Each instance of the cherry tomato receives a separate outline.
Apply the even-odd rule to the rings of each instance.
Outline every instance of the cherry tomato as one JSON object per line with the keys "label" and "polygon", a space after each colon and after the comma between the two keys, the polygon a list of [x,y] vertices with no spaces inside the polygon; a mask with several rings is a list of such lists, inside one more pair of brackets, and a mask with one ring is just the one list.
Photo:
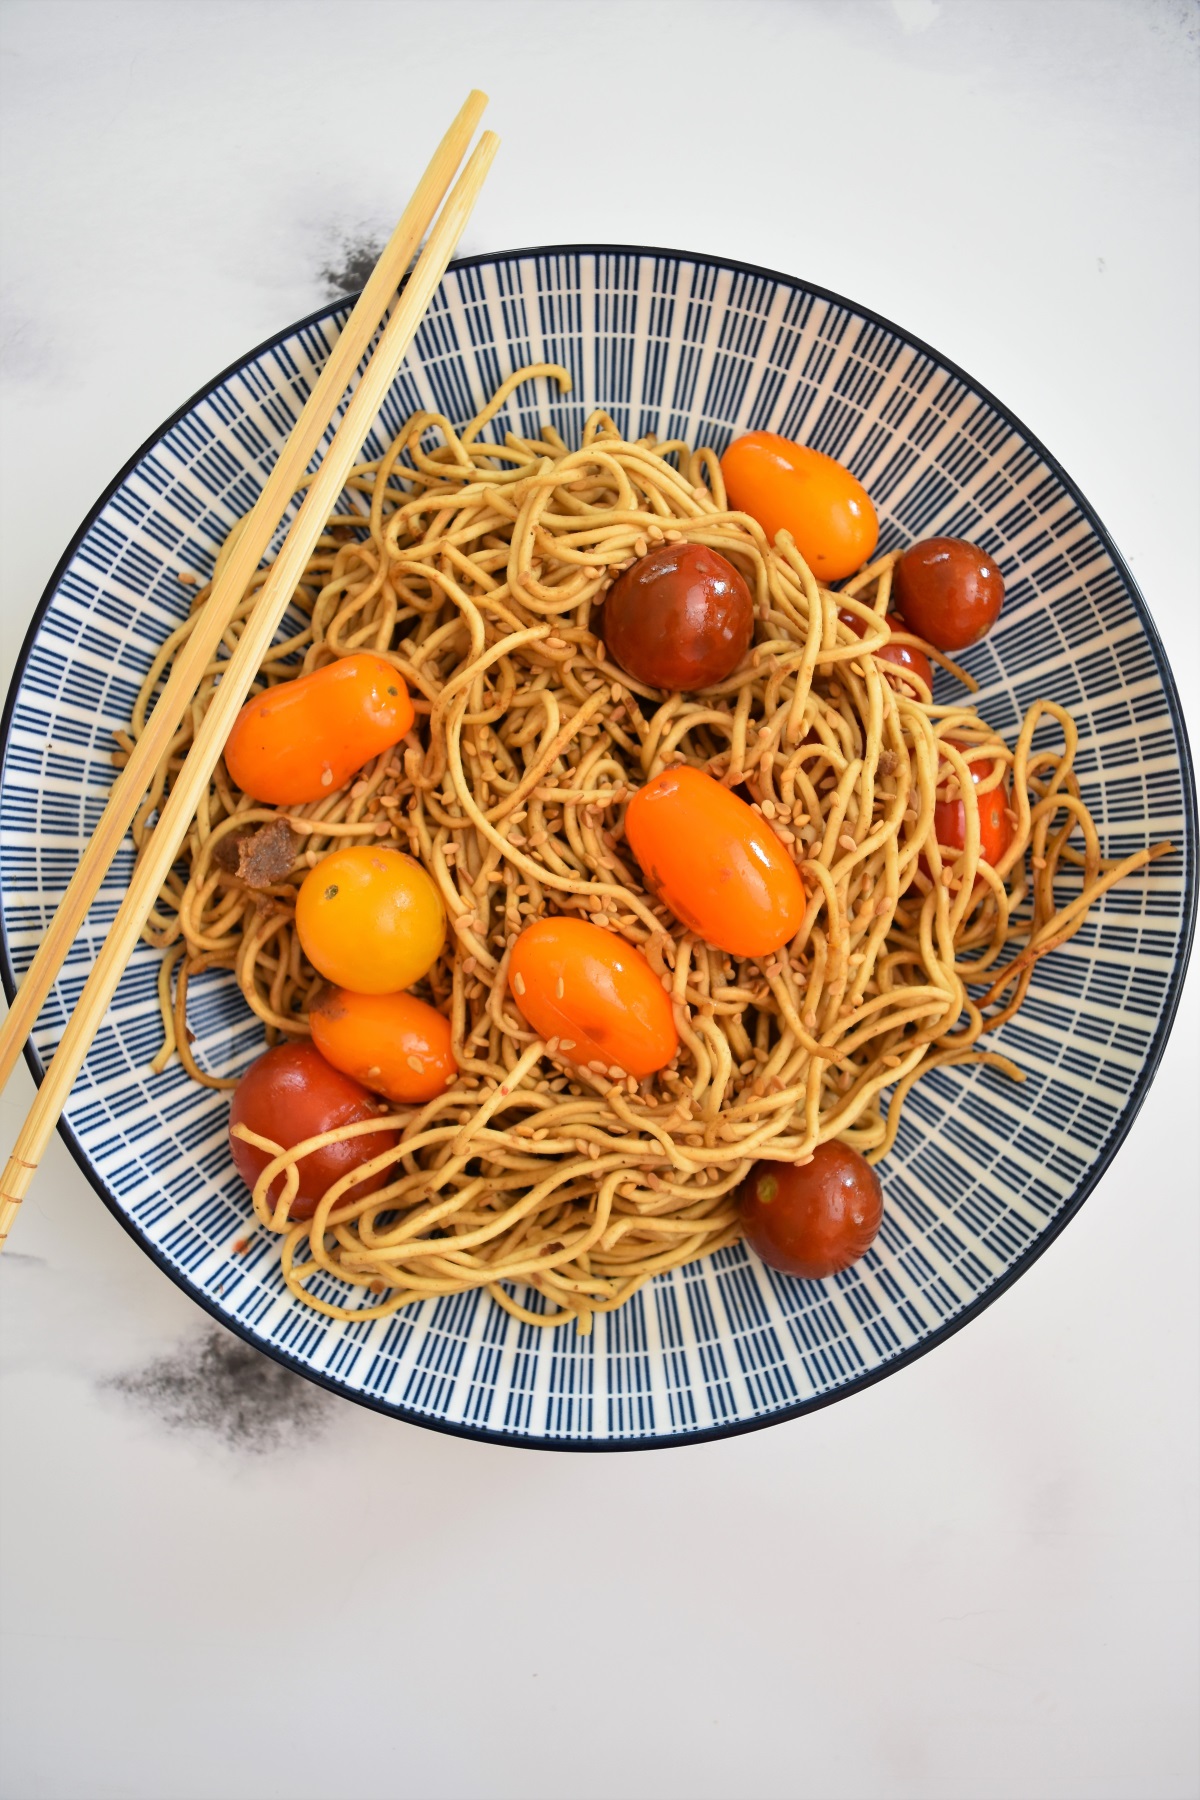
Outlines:
{"label": "cherry tomato", "polygon": [[809,1164],[795,1165],[765,1161],[756,1163],[738,1190],[738,1205],[744,1236],[763,1261],[782,1272],[819,1280],[843,1270],[864,1254],[880,1229],[883,1205],[882,1188],[874,1170],[857,1151],[835,1140],[818,1145]]}
{"label": "cherry tomato", "polygon": [[870,559],[879,535],[875,510],[864,488],[848,469],[827,455],[770,432],[754,432],[733,441],[720,461],[730,505],[755,517],[772,543],[780,529],[789,530],[802,557],[819,580],[827,582],[848,576]]}
{"label": "cherry tomato", "polygon": [[612,933],[578,918],[558,916],[540,919],[521,932],[511,954],[509,980],[518,1009],[540,1037],[559,1039],[558,1051],[565,1059],[581,1064],[599,1060],[610,1074],[615,1069],[640,1079],[666,1066],[679,1045],[671,1001],[643,953]]}
{"label": "cherry tomato", "polygon": [[414,709],[404,680],[383,657],[358,652],[314,672],[280,684],[246,703],[234,724],[223,754],[230,775],[237,788],[266,804],[286,806],[316,801],[345,786],[362,766],[402,740],[413,724]]}
{"label": "cherry tomato", "polygon": [[742,662],[753,635],[753,600],[744,578],[727,559],[703,545],[669,542],[647,554],[621,575],[607,595],[603,615],[603,632],[610,655],[636,680],[653,687],[682,691],[701,689],[726,678]]}
{"label": "cherry tomato", "polygon": [[[363,1086],[331,1066],[310,1043],[288,1043],[270,1049],[247,1069],[232,1097],[230,1127],[240,1124],[287,1149],[318,1134],[379,1116],[376,1102]],[[399,1139],[393,1130],[380,1130],[310,1152],[298,1162],[299,1190],[290,1207],[289,1218],[300,1220],[312,1217],[320,1198],[336,1180],[394,1146]],[[230,1143],[235,1166],[250,1189],[272,1157],[268,1153],[231,1134]],[[382,1187],[392,1176],[383,1170],[349,1188],[346,1199],[358,1200]],[[284,1187],[282,1174],[272,1182],[268,1197],[277,1201]]]}
{"label": "cherry tomato", "polygon": [[950,652],[968,647],[984,636],[999,616],[1005,588],[1000,570],[990,556],[965,541],[938,536],[910,547],[895,566],[894,583],[895,600],[913,632],[939,649]]}
{"label": "cherry tomato", "polygon": [[682,922],[708,942],[736,956],[763,956],[777,949],[796,933],[804,918],[807,902],[802,882],[792,858],[766,821],[710,775],[684,764],[661,773],[636,792],[626,811],[625,834],[652,891]]}
{"label": "cherry tomato", "polygon": [[306,957],[329,982],[361,994],[388,994],[411,985],[423,977],[439,956],[445,940],[445,911],[435,883],[419,863],[397,850],[385,847],[358,846],[330,853],[311,870],[301,886],[296,905],[296,926]]}
{"label": "cherry tomato", "polygon": [[[931,694],[933,674],[929,659],[924,652],[914,646],[894,642],[890,642],[874,653],[877,661],[889,663],[904,671],[910,671],[924,681]],[[848,609],[840,609],[838,617],[860,637],[865,636],[869,628],[859,617]],[[897,614],[888,614],[889,627],[903,631],[908,629],[906,622]]]}
{"label": "cherry tomato", "polygon": [[[995,867],[1011,845],[1015,830],[1008,815],[1009,797],[1007,788],[1003,784],[978,797],[981,860]],[[960,799],[936,802],[934,813],[934,835],[941,849],[957,854],[964,848],[966,829],[965,805]],[[974,783],[978,785],[993,772],[994,764],[989,761],[974,761],[969,765]],[[957,749],[964,750],[968,747],[950,739]]]}
{"label": "cherry tomato", "polygon": [[423,1104],[443,1092],[454,1079],[458,1068],[451,1047],[451,1026],[444,1016],[427,1003],[408,993],[363,994],[330,987],[322,992],[308,1015],[314,1043],[328,1062],[372,1090],[402,1104]]}

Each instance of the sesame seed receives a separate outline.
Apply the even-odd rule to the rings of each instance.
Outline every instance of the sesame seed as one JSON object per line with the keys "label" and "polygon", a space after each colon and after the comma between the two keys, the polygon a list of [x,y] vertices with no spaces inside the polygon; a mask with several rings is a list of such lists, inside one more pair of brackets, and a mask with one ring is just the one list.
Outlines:
{"label": "sesame seed", "polygon": [[523,996],[526,991],[526,985],[523,977],[520,972],[513,973],[513,986],[515,991],[519,996]]}
{"label": "sesame seed", "polygon": [[803,1018],[803,1022],[806,1028],[810,1031],[815,1030],[819,1022],[817,1015],[813,1010],[806,1012]]}
{"label": "sesame seed", "polygon": [[564,996],[565,992],[565,985],[562,975],[556,980],[556,997],[561,1000]]}
{"label": "sesame seed", "polygon": [[564,1038],[560,1040],[559,1048],[563,1053],[576,1049],[576,1041]]}
{"label": "sesame seed", "polygon": [[333,781],[333,774],[331,768],[327,767],[323,770],[321,777],[321,782],[322,786],[331,786]]}
{"label": "sesame seed", "polygon": [[603,1062],[597,1059],[591,1059],[587,1064],[587,1068],[592,1072],[599,1074],[605,1074],[607,1069]]}
{"label": "sesame seed", "polygon": [[624,1081],[626,1078],[626,1071],[619,1065],[614,1064],[610,1066],[608,1072],[611,1078],[616,1081]]}
{"label": "sesame seed", "polygon": [[1047,863],[1045,858],[1036,855],[1031,858],[1033,868],[1040,871],[1047,867]]}
{"label": "sesame seed", "polygon": [[180,584],[187,586],[197,585],[197,578],[193,573],[186,571],[180,571],[177,575],[177,579]]}
{"label": "sesame seed", "polygon": [[837,839],[839,847],[849,852],[855,851],[858,847],[855,839],[849,833],[843,833]]}
{"label": "sesame seed", "polygon": [[406,1057],[407,1066],[415,1073],[420,1074],[423,1072],[424,1066],[420,1059],[413,1055]]}
{"label": "sesame seed", "polygon": [[642,558],[648,554],[648,546],[646,538],[640,535],[635,539],[634,546],[635,557]]}

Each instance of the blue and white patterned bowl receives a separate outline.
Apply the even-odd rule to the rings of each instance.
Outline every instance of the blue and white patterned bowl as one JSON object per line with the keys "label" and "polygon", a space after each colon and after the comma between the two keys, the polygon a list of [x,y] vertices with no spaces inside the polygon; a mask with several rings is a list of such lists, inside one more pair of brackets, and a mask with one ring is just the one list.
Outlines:
{"label": "blue and white patterned bowl", "polygon": [[[258,1233],[247,1255],[233,1256],[251,1209],[227,1152],[225,1098],[193,1087],[179,1068],[147,1071],[160,1041],[153,952],[138,950],[64,1115],[63,1134],[101,1197],[158,1264],[203,1306],[265,1352],[343,1395],[418,1423],[524,1446],[614,1448],[685,1442],[758,1427],[831,1401],[888,1373],[950,1335],[1027,1267],[1084,1201],[1133,1119],[1161,1055],[1181,985],[1195,910],[1196,800],[1176,688],[1142,599],[1095,515],[1055,462],[1002,406],[924,345],[842,299],[772,272],[669,251],[566,247],[470,259],[450,269],[366,450],[372,456],[417,406],[465,420],[515,366],[544,359],[569,366],[574,392],[522,389],[496,427],[533,433],[547,416],[571,442],[594,406],[607,407],[622,430],[724,446],[735,433],[767,427],[843,459],[869,488],[882,520],[881,548],[935,533],[968,536],[1000,561],[1008,591],[1000,625],[963,659],[980,681],[982,713],[1011,739],[1028,703],[1044,695],[1071,707],[1082,730],[1077,772],[1110,856],[1169,836],[1180,851],[1107,894],[1076,939],[1040,963],[1024,1012],[992,1040],[1028,1072],[1020,1089],[986,1069],[937,1071],[915,1088],[884,1176],[887,1212],[877,1246],[856,1266],[824,1284],[777,1276],[739,1246],[658,1278],[587,1338],[522,1325],[476,1292],[358,1325],[325,1320],[290,1299],[278,1275],[277,1241]],[[221,376],[154,435],[101,498],[63,559],[37,612],[7,704],[0,792],[3,979],[10,997],[92,831],[113,773],[108,755],[156,647],[188,609],[178,570],[208,571],[232,521],[249,508],[347,312],[343,304],[296,324]],[[227,976],[197,983],[190,1017],[207,1067],[234,1072],[259,1052],[262,1033]],[[36,1075],[51,1053],[123,891],[131,856],[119,858],[39,1024],[29,1056]]]}

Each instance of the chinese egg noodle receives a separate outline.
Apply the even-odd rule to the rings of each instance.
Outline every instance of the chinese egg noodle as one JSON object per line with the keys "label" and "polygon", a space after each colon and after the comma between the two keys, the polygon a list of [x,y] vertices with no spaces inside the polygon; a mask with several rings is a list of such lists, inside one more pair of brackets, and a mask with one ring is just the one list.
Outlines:
{"label": "chinese egg noodle", "polygon": [[[256,1220],[281,1235],[283,1272],[290,1291],[329,1317],[375,1318],[422,1299],[482,1287],[518,1319],[549,1326],[617,1309],[649,1278],[737,1240],[736,1188],[756,1158],[801,1162],[835,1136],[877,1161],[891,1148],[911,1083],[936,1066],[986,1062],[1020,1081],[1020,1070],[979,1040],[1021,1007],[1037,957],[1069,940],[1103,890],[1169,846],[1107,860],[1073,771],[1077,734],[1069,713],[1047,700],[1032,705],[1010,749],[969,704],[935,705],[918,676],[890,680],[873,654],[895,634],[886,617],[896,552],[879,558],[835,593],[820,587],[785,533],[771,546],[753,517],[729,510],[714,451],[621,436],[606,413],[593,412],[574,451],[548,424],[537,438],[481,439],[515,387],[539,375],[570,388],[565,369],[543,364],[515,373],[463,430],[429,411],[410,417],[379,462],[358,465],[294,596],[290,630],[261,668],[267,686],[364,649],[388,659],[409,684],[418,717],[408,739],[320,801],[283,810],[238,793],[220,764],[145,937],[165,951],[158,984],[167,1036],[155,1066],[177,1053],[194,1081],[232,1088],[197,1065],[186,1024],[188,981],[207,969],[231,969],[271,1041],[308,1036],[307,1013],[322,983],[302,953],[293,918],[299,882],[330,849],[378,841],[410,851],[435,878],[452,926],[444,953],[416,991],[449,1017],[459,1074],[439,1097],[284,1149],[239,1125],[238,1132],[273,1156],[253,1190]],[[775,956],[740,961],[697,939],[648,890],[623,838],[623,807],[637,787],[674,761],[695,764],[749,799],[795,856],[809,900],[801,929]],[[615,1065],[579,1067],[528,1028],[509,995],[509,953],[522,926],[549,913],[581,915],[640,947],[672,997],[680,1042],[674,1063],[640,1083]],[[681,540],[715,549],[743,574],[756,601],[755,643],[731,677],[697,694],[643,688],[607,658],[595,611],[616,574],[658,543]],[[299,1157],[323,1144],[384,1128],[399,1132],[398,1147],[337,1181],[305,1222],[288,1219]],[[133,827],[141,848],[221,675],[214,662]],[[994,867],[980,858],[979,794],[1010,787],[1011,846]],[[127,753],[208,592],[156,656],[121,744]],[[963,803],[962,852],[935,842],[934,807],[949,798]],[[383,1168],[387,1185],[356,1201],[353,1184]],[[1038,725],[1057,725],[1058,748],[1033,750]],[[224,643],[230,652],[257,590],[252,587]],[[362,1306],[347,1305],[334,1277],[365,1290]],[[838,620],[839,608],[856,614],[863,637]],[[925,653],[974,684],[925,643]]]}

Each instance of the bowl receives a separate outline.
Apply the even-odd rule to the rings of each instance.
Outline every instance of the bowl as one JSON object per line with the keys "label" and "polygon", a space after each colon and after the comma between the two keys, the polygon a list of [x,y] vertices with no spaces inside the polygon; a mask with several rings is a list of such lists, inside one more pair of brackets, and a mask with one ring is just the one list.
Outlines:
{"label": "bowl", "polygon": [[[1011,741],[1023,710],[1038,696],[1068,705],[1081,727],[1077,771],[1109,856],[1170,837],[1177,851],[1108,892],[1070,944],[1040,961],[1023,1012],[987,1040],[1026,1070],[1021,1088],[987,1068],[937,1070],[915,1087],[883,1175],[887,1214],[876,1246],[855,1266],[824,1283],[779,1276],[739,1245],[657,1278],[586,1337],[518,1322],[480,1291],[440,1299],[377,1322],[330,1321],[290,1299],[279,1274],[277,1240],[256,1232],[245,1255],[233,1253],[252,1212],[227,1150],[225,1097],[193,1087],[177,1064],[156,1075],[147,1068],[160,1043],[155,952],[140,946],[124,975],[59,1127],[97,1193],[147,1253],[199,1304],[263,1352],[341,1395],[412,1422],[486,1440],[546,1448],[615,1449],[695,1442],[765,1426],[846,1396],[944,1342],[1024,1272],[1080,1208],[1131,1125],[1163,1050],[1183,979],[1195,910],[1196,796],[1174,682],[1144,602],[1095,513],[1052,457],[997,400],[925,344],[848,300],[771,271],[663,249],[563,246],[476,257],[451,265],[365,452],[373,456],[418,405],[465,420],[515,366],[541,360],[565,363],[576,385],[565,397],[542,381],[511,398],[499,426],[530,434],[547,418],[572,442],[592,407],[605,406],[621,430],[724,446],[737,432],[770,428],[844,460],[869,489],[881,518],[881,548],[935,534],[967,536],[1000,562],[1008,593],[999,625],[961,659],[980,682],[979,709]],[[179,570],[207,573],[232,521],[246,511],[350,308],[343,302],[293,325],[225,371],[153,434],[98,500],[58,567],[33,619],[4,712],[0,868],[3,983],[10,997],[93,829],[114,773],[109,752],[157,646],[189,609]],[[189,1014],[206,1067],[235,1074],[262,1049],[261,1030],[228,974],[196,982]],[[26,1055],[40,1078],[123,891],[133,857],[125,846],[36,1028]]]}

